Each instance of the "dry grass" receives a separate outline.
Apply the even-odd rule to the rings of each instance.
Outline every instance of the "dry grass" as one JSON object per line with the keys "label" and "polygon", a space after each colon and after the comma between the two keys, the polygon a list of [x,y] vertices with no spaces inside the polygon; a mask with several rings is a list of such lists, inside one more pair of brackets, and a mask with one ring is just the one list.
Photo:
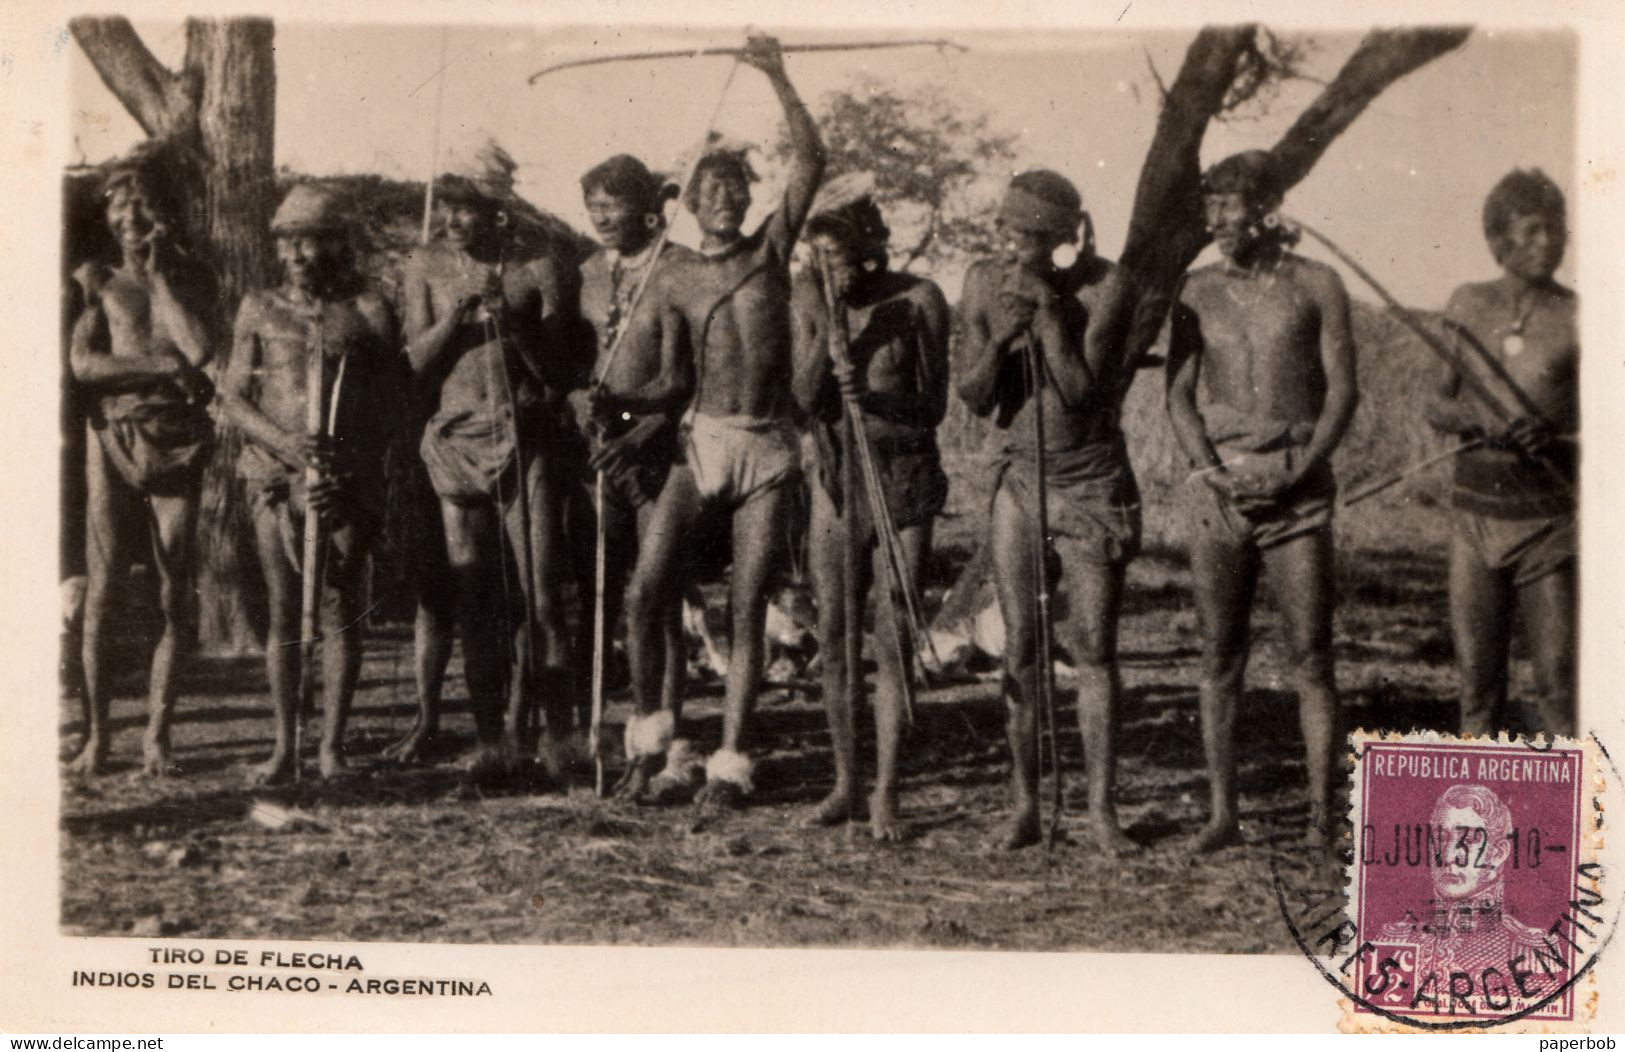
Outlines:
{"label": "dry grass", "polygon": [[[748,811],[719,818],[598,801],[584,784],[563,795],[476,791],[448,764],[406,771],[378,764],[377,752],[410,722],[410,644],[401,630],[372,638],[352,732],[355,772],[334,783],[256,794],[244,789],[245,766],[268,750],[270,726],[262,673],[254,660],[214,661],[194,670],[183,693],[176,739],[185,777],[157,785],[136,776],[140,699],[115,701],[115,772],[93,786],[64,785],[62,926],[73,933],[471,942],[913,946],[1275,953],[1290,945],[1267,887],[1269,854],[1292,849],[1306,822],[1295,706],[1283,688],[1274,617],[1265,606],[1255,618],[1259,642],[1242,719],[1244,846],[1197,859],[1185,847],[1206,812],[1194,683],[1198,642],[1179,551],[1166,542],[1174,510],[1155,500],[1146,509],[1154,540],[1133,567],[1122,633],[1125,704],[1120,775],[1121,813],[1146,853],[1124,862],[1102,857],[1082,835],[1081,753],[1075,727],[1063,728],[1071,838],[1055,850],[1002,854],[987,847],[1003,816],[1005,764],[1000,705],[988,681],[929,694],[907,744],[903,805],[911,836],[901,845],[876,845],[860,828],[804,830],[798,820],[828,787],[828,739],[816,698],[771,694],[762,699],[754,742],[761,757],[758,798]],[[1386,538],[1385,544],[1344,544],[1339,573],[1338,669],[1349,726],[1448,727],[1453,715],[1439,522],[1420,508],[1365,509],[1345,518],[1344,536]],[[957,486],[938,546],[950,572],[984,528],[970,462],[952,457]],[[457,662],[453,662],[446,759],[472,739]],[[709,746],[720,734],[714,684],[690,704],[690,734]],[[316,822],[273,833],[253,819],[256,800],[301,808]]]}

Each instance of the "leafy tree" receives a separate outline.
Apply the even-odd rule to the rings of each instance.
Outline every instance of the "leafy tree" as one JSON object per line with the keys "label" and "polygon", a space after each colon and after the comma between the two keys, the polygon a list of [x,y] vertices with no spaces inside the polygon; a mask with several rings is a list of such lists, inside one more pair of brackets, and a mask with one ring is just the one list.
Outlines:
{"label": "leafy tree", "polygon": [[[826,93],[813,109],[827,150],[827,175],[832,177],[854,171],[867,171],[876,178],[876,201],[884,209],[893,228],[893,265],[899,270],[974,255],[990,248],[985,212],[1008,176],[1017,136],[994,130],[988,114],[967,112],[932,85],[903,91],[868,74],[846,87]],[[782,126],[773,155],[787,159],[791,148]]]}

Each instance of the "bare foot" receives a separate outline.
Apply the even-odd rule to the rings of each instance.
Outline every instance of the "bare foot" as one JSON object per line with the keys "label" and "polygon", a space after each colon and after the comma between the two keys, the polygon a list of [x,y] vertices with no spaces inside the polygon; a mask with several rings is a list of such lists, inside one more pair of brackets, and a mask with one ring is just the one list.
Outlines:
{"label": "bare foot", "polygon": [[745,793],[742,787],[734,782],[722,780],[708,780],[695,796],[695,804],[702,809],[711,812],[719,812],[742,809],[745,802]]}
{"label": "bare foot", "polygon": [[67,765],[79,755],[86,745],[86,738],[82,734],[67,741],[59,751],[58,758],[59,764]]}
{"label": "bare foot", "polygon": [[67,772],[73,775],[94,777],[106,773],[107,765],[108,746],[104,741],[87,737],[76,754],[66,764]]}
{"label": "bare foot", "polygon": [[1103,822],[1092,825],[1092,839],[1099,848],[1113,857],[1121,857],[1141,853],[1144,847],[1131,838],[1118,827],[1115,822]]}
{"label": "bare foot", "polygon": [[334,778],[348,769],[348,764],[338,749],[323,746],[319,751],[319,756],[318,760],[320,773],[323,778]]}
{"label": "bare foot", "polygon": [[249,784],[255,786],[268,786],[284,784],[292,779],[294,764],[291,754],[283,753],[275,753],[266,761],[250,768],[247,779]]}
{"label": "bare foot", "polygon": [[548,777],[560,785],[568,785],[582,755],[577,748],[577,743],[570,737],[544,732],[538,744],[536,756]]}
{"label": "bare foot", "polygon": [[660,806],[673,806],[688,802],[694,798],[696,791],[696,786],[693,781],[664,770],[648,782],[647,790],[642,798],[642,802]]}
{"label": "bare foot", "polygon": [[1039,843],[1041,836],[1041,825],[1036,807],[1024,807],[1016,810],[1007,824],[1003,833],[996,842],[998,847],[1003,850],[1016,850]]}
{"label": "bare foot", "polygon": [[627,767],[621,777],[612,788],[611,795],[617,799],[637,801],[642,799],[650,783],[650,773],[653,767],[659,760],[660,756],[644,756],[628,761]]}
{"label": "bare foot", "polygon": [[803,824],[809,827],[825,827],[843,824],[855,816],[852,795],[849,789],[837,787],[815,808],[805,818]]}
{"label": "bare foot", "polygon": [[488,742],[478,744],[461,758],[458,765],[475,781],[484,781],[501,780],[511,775],[515,769],[514,757],[501,744]]}
{"label": "bare foot", "polygon": [[417,764],[425,760],[428,747],[436,738],[435,731],[426,727],[420,722],[416,722],[406,735],[384,749],[381,755],[385,761],[403,764]]}
{"label": "bare foot", "polygon": [[870,819],[870,831],[875,840],[883,842],[899,842],[903,839],[904,827],[897,817],[897,803],[895,794],[877,791],[869,797]]}
{"label": "bare foot", "polygon": [[1207,823],[1195,838],[1193,849],[1199,853],[1212,852],[1230,846],[1241,844],[1242,840],[1238,823],[1233,819],[1214,818]]}
{"label": "bare foot", "polygon": [[167,777],[173,771],[168,730],[167,726],[155,729],[150,724],[143,736],[143,763],[142,772],[145,777],[160,778]]}

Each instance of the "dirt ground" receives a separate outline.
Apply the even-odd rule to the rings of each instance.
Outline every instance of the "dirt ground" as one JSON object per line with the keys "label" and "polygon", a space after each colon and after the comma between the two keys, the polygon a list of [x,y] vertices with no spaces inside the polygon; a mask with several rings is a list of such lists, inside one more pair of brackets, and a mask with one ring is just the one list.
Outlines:
{"label": "dirt ground", "polygon": [[[832,777],[827,734],[816,696],[775,690],[761,698],[754,735],[759,789],[749,810],[719,817],[598,800],[585,782],[564,795],[482,790],[467,784],[450,761],[473,740],[457,659],[452,664],[441,763],[416,769],[383,766],[377,754],[411,723],[410,634],[401,628],[372,635],[351,729],[352,772],[337,781],[266,792],[245,788],[246,766],[269,752],[271,725],[259,659],[204,660],[187,673],[175,736],[180,777],[152,783],[137,774],[143,701],[132,693],[114,701],[114,772],[92,784],[63,783],[61,924],[68,933],[454,942],[927,947],[1282,953],[1292,945],[1269,886],[1271,852],[1292,852],[1307,822],[1296,705],[1282,683],[1276,621],[1266,601],[1255,615],[1256,649],[1241,717],[1244,845],[1196,858],[1185,847],[1207,813],[1195,690],[1198,643],[1182,554],[1170,541],[1171,507],[1149,499],[1147,551],[1132,566],[1120,641],[1126,698],[1119,778],[1120,813],[1144,853],[1122,861],[1095,852],[1083,831],[1082,757],[1069,692],[1062,681],[1067,838],[1053,851],[998,852],[989,847],[1005,808],[1006,750],[995,680],[983,679],[926,694],[907,742],[902,804],[910,833],[901,845],[875,844],[862,826],[809,830],[800,821]],[[1423,508],[1368,505],[1340,526],[1336,659],[1348,727],[1450,727],[1454,711],[1439,512]],[[953,504],[939,534],[940,586],[968,552],[978,521],[973,509]],[[709,749],[721,733],[715,684],[688,703],[686,733]],[[309,817],[274,831],[258,820],[292,806]],[[77,730],[77,704],[62,705],[63,737]],[[609,710],[615,723],[629,712],[623,695]]]}

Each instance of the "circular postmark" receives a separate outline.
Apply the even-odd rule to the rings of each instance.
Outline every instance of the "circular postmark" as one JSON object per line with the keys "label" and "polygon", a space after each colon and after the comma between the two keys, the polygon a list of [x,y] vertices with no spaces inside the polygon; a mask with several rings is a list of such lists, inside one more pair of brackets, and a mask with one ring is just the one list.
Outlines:
{"label": "circular postmark", "polygon": [[1605,813],[1600,765],[1620,784],[1612,760],[1598,739],[1526,743],[1519,739],[1459,739],[1431,733],[1376,735],[1355,733],[1352,805],[1354,836],[1343,887],[1332,887],[1321,870],[1280,854],[1270,858],[1271,881],[1283,920],[1300,952],[1343,997],[1345,1029],[1449,1031],[1564,1026],[1583,1021],[1589,1011],[1582,985],[1613,938],[1621,915],[1604,893],[1605,871],[1595,852]]}

